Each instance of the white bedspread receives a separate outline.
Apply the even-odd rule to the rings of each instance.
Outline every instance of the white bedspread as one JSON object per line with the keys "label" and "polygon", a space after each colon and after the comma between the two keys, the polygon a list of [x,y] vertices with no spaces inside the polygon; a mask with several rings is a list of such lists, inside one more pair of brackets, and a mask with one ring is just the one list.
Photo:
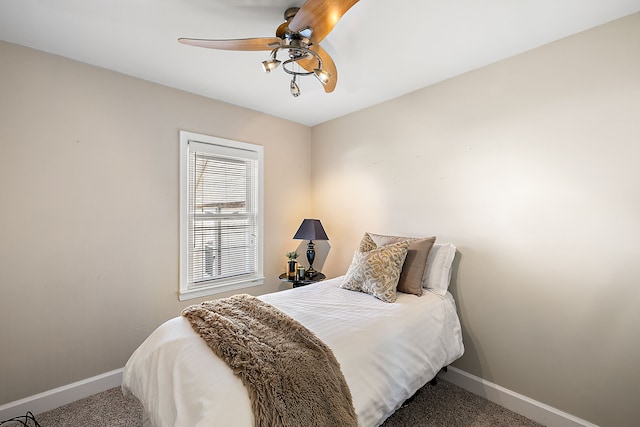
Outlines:
{"label": "white bedspread", "polygon": [[[339,289],[340,277],[311,285],[261,296],[262,300],[271,304],[297,320],[311,330],[333,350],[351,391],[360,426],[378,426],[409,397],[436,375],[439,370],[461,356],[463,352],[461,332],[453,298],[449,293],[443,296],[427,291],[421,297],[399,293],[397,303],[386,303],[366,294]],[[225,363],[214,355],[201,337],[195,333],[186,319],[181,316],[168,321],[155,330],[134,353],[126,365],[123,376],[123,390],[136,396],[142,403],[152,425],[193,427],[200,426],[253,426],[253,416],[247,391]]]}

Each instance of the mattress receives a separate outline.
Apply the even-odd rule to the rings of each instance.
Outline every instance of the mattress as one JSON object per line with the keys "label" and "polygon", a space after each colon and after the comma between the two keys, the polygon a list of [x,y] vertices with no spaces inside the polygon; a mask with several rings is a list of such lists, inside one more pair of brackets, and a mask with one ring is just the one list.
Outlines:
{"label": "mattress", "polygon": [[[447,292],[443,295],[426,290],[421,296],[399,293],[396,303],[385,303],[367,294],[340,289],[341,277],[310,285],[260,296],[262,300],[274,306],[306,326],[331,348],[340,364],[344,376],[349,387],[360,426],[376,426],[382,424],[403,402],[434,377],[440,369],[460,357],[464,351],[460,325],[452,295]],[[130,357],[123,372],[123,391],[137,397],[143,405],[148,424],[159,427],[168,426],[194,427],[199,426],[253,426],[253,416],[247,391],[240,380],[222,360],[216,357],[186,319],[181,316],[167,321],[155,330]]]}

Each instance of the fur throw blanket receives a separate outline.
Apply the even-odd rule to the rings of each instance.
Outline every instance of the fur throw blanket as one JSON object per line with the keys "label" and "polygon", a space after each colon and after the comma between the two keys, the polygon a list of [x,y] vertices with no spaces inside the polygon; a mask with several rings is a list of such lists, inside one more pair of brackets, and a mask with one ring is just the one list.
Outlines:
{"label": "fur throw blanket", "polygon": [[248,389],[256,426],[261,427],[328,426],[357,426],[357,417],[353,407],[351,395],[338,363],[330,348],[301,324],[269,304],[249,295],[243,294],[223,299],[205,302],[185,308],[182,313],[218,357],[225,361]]}

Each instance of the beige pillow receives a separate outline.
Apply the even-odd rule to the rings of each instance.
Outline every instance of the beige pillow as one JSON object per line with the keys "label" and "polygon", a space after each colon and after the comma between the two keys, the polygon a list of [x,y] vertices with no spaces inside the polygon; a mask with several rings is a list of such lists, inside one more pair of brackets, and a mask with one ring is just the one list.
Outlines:
{"label": "beige pillow", "polygon": [[377,247],[398,243],[402,241],[409,241],[410,243],[407,254],[401,273],[397,288],[399,292],[414,294],[419,296],[422,295],[422,286],[426,268],[428,256],[436,240],[436,236],[425,238],[417,238],[380,235],[371,233],[367,233],[373,241]]}
{"label": "beige pillow", "polygon": [[396,301],[396,289],[410,242],[405,241],[377,248],[371,237],[366,234],[355,253],[351,264],[340,286],[344,289],[367,293],[385,302],[391,303]]}

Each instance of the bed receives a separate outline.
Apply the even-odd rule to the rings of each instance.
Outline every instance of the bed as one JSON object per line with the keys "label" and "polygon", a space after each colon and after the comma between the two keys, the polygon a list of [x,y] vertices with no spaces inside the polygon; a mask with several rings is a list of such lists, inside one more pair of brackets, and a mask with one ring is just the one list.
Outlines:
{"label": "bed", "polygon": [[[394,303],[388,303],[363,292],[355,292],[341,288],[346,278],[342,276],[305,286],[260,296],[260,300],[270,304],[299,322],[311,331],[334,352],[351,393],[359,426],[378,426],[419,389],[436,376],[439,371],[461,356],[464,350],[459,322],[453,297],[447,290],[455,247],[451,245],[434,245],[427,264],[424,291],[420,296],[399,292]],[[188,320],[181,316],[167,321],[155,330],[134,353],[127,363],[123,375],[123,391],[136,397],[143,404],[145,425],[161,426],[253,426],[254,420],[247,391],[240,380],[222,360],[217,357],[194,330]],[[429,287],[428,275],[441,284]]]}

